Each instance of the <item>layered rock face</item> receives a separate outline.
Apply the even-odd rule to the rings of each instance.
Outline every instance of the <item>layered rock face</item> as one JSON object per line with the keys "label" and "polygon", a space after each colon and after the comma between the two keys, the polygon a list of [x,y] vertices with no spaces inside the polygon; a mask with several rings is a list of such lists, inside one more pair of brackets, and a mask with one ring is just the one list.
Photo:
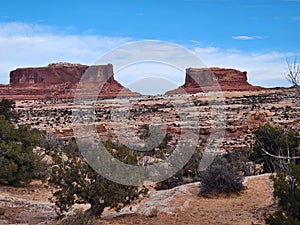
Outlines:
{"label": "layered rock face", "polygon": [[243,72],[238,70],[232,69],[227,69],[214,67],[212,68],[187,68],[186,71],[185,84],[176,89],[169,91],[165,94],[194,93],[212,91],[254,91],[261,90],[264,88],[256,86],[253,86],[247,82],[247,71]]}
{"label": "layered rock face", "polygon": [[60,84],[66,82],[75,83],[79,82],[82,75],[88,67],[88,66],[77,64],[57,63],[59,64],[50,64],[46,67],[32,68],[22,68],[14,70],[10,72],[10,85],[18,85],[39,84],[49,85]]}
{"label": "layered rock face", "polygon": [[[123,86],[114,79],[113,64],[89,66],[79,64],[61,63],[55,63],[44,67],[32,68],[22,68],[11,71],[10,76],[10,85],[0,85],[0,97],[5,97],[10,99],[19,100],[57,99],[69,99],[74,97],[75,93],[79,92],[82,97],[95,97],[95,95],[102,97],[131,96],[137,96],[141,94],[133,92]],[[250,85],[247,81],[247,72],[231,69],[215,68],[186,68],[185,84],[174,90],[169,91],[165,94],[175,94],[194,93],[214,91],[255,91],[262,90],[262,87],[254,86]],[[85,86],[78,86],[79,82],[84,80]]]}
{"label": "layered rock face", "polygon": [[[105,97],[128,96],[137,96],[141,94],[133,92],[123,86],[114,79],[113,66],[112,64],[104,65],[86,66],[86,65],[63,63],[58,63],[56,64],[50,64],[46,67],[32,68],[21,68],[10,72],[10,85],[0,85],[0,97],[5,97],[10,99],[19,100],[57,99],[68,99],[73,98],[77,89],[79,82],[84,78],[85,85],[81,87],[80,94],[84,97]],[[90,91],[94,86],[101,87],[99,90]]]}

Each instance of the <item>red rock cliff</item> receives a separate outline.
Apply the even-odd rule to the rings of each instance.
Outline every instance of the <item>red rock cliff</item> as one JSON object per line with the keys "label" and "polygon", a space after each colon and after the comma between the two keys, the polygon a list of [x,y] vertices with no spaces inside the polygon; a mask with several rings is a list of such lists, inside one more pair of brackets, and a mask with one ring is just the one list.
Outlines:
{"label": "red rock cliff", "polygon": [[187,68],[186,71],[185,84],[176,89],[169,91],[165,94],[176,94],[185,92],[188,93],[195,93],[209,91],[217,91],[221,89],[223,91],[245,91],[249,90],[254,91],[264,89],[261,87],[253,86],[247,82],[247,71],[243,72],[238,70],[233,69],[229,69],[219,68],[214,67],[212,68]]}
{"label": "red rock cliff", "polygon": [[49,85],[65,83],[66,82],[75,83],[79,82],[82,75],[88,67],[88,66],[78,64],[59,63],[55,64],[50,64],[46,67],[30,68],[21,68],[14,70],[10,72],[10,85],[35,84],[42,84]]}
{"label": "red rock cliff", "polygon": [[[136,96],[141,94],[133,92],[123,86],[114,79],[113,66],[112,64],[104,65],[87,66],[85,65],[65,63],[58,63],[56,64],[50,64],[45,67],[16,69],[10,73],[10,84],[0,86],[0,97],[4,97],[15,100],[32,99],[56,99],[73,98],[79,82],[86,71],[89,75],[89,79],[84,81],[92,88],[96,82],[102,83],[102,87],[99,96],[102,97],[131,96]],[[83,93],[82,93],[82,96],[92,97]]]}

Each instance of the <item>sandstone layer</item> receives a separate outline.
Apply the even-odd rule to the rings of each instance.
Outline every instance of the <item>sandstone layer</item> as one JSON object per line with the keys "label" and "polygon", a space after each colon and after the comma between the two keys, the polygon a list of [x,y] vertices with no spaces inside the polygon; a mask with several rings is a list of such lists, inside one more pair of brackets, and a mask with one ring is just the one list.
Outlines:
{"label": "sandstone layer", "polygon": [[263,90],[264,88],[257,86],[250,85],[247,81],[247,73],[245,70],[244,72],[234,69],[229,69],[213,67],[211,68],[187,68],[186,71],[185,84],[176,89],[169,91],[165,94],[176,94],[189,93],[193,94],[194,93],[214,91],[254,91]]}
{"label": "sandstone layer", "polygon": [[[109,97],[126,96],[139,96],[140,94],[132,91],[122,86],[119,82],[114,79],[113,64],[89,66],[79,64],[61,63],[54,63],[44,67],[30,68],[21,68],[11,71],[10,76],[10,85],[0,85],[0,97],[4,97],[16,100],[32,100],[55,99],[70,99],[74,98],[75,92],[83,97],[101,97],[105,98]],[[193,94],[202,92],[223,91],[255,91],[264,90],[265,88],[249,84],[247,80],[247,71],[243,72],[235,69],[230,69],[213,67],[211,68],[187,68],[186,71],[185,83],[177,89],[168,91],[166,94],[185,94],[183,93]]]}
{"label": "sandstone layer", "polygon": [[[54,64],[49,64],[48,66],[35,68],[22,68],[11,71],[10,76],[10,85],[0,85],[0,97],[5,97],[9,99],[20,100],[64,99],[70,99],[74,97],[75,92],[79,92],[80,95],[84,97],[105,97],[128,96],[137,96],[141,94],[132,92],[114,79],[113,67],[111,64],[105,65],[85,66],[87,65],[64,63],[58,63]],[[94,90],[96,86],[98,89]]]}
{"label": "sandstone layer", "polygon": [[58,63],[56,64],[49,64],[48,66],[35,68],[19,68],[10,72],[10,85],[18,85],[41,84],[46,86],[49,85],[59,84],[67,82],[74,83],[78,83],[82,75],[87,70],[88,66],[77,64]]}

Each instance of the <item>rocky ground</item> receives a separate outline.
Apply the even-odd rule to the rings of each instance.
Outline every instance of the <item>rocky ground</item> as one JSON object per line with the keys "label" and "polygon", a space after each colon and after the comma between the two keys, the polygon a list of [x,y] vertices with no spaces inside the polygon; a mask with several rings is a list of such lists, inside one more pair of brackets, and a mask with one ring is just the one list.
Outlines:
{"label": "rocky ground", "polygon": [[[206,140],[212,133],[211,129],[216,117],[213,112],[222,112],[225,117],[224,123],[220,123],[214,133],[224,129],[224,139],[221,144],[220,151],[249,146],[253,141],[252,131],[259,126],[267,122],[285,127],[289,127],[300,130],[300,119],[299,115],[300,109],[299,98],[292,89],[280,89],[276,90],[270,90],[235,92],[223,92],[224,99],[212,95],[208,96],[202,93],[185,95],[155,96],[144,96],[115,99],[99,99],[96,104],[95,117],[93,122],[96,126],[100,138],[117,140],[126,134],[134,134],[138,137],[140,128],[146,124],[155,124],[160,117],[164,125],[164,130],[172,135],[171,145],[176,145],[176,141],[181,134],[183,129],[193,129],[197,122],[200,128],[199,133],[198,147],[204,147],[208,144]],[[272,184],[267,175],[250,177],[245,181],[246,189],[238,196],[222,196],[207,198],[197,196],[199,189],[197,183],[185,185],[171,190],[152,192],[149,198],[143,200],[118,213],[106,211],[101,219],[104,224],[167,224],[205,224],[264,224],[263,218],[270,212],[274,210],[275,203],[272,194]],[[36,181],[27,188],[0,187],[0,207],[5,208],[5,214],[0,217],[0,224],[52,224],[56,216],[55,210],[49,200],[51,196],[51,189]],[[68,139],[73,136],[73,122],[74,116],[72,112],[74,105],[71,100],[49,100],[31,101],[17,101],[17,109],[21,116],[21,123],[28,123],[37,128],[52,132],[62,138]],[[115,114],[121,112],[124,108],[129,108],[128,120],[124,121],[112,119]],[[78,114],[85,120],[91,120],[85,107],[76,109]],[[125,126],[131,133],[123,130]],[[183,110],[184,114],[180,114],[179,110]]]}
{"label": "rocky ground", "polygon": [[[77,118],[81,119],[89,123],[95,124],[99,138],[125,142],[138,142],[139,131],[143,125],[147,124],[151,125],[162,124],[162,129],[174,137],[170,144],[175,145],[183,132],[193,130],[199,134],[199,139],[196,141],[198,146],[202,148],[208,145],[208,138],[213,134],[218,132],[224,135],[221,145],[221,150],[226,150],[241,147],[246,147],[253,143],[253,138],[252,131],[259,126],[267,122],[273,124],[300,130],[300,119],[299,115],[300,109],[299,99],[293,89],[280,89],[276,90],[247,91],[231,92],[226,92],[214,94],[206,94],[202,93],[185,95],[155,96],[146,96],[122,98],[104,99],[99,99],[95,105],[95,112],[91,112],[86,105],[89,103],[81,103],[74,107],[73,101],[67,100],[53,101],[17,101],[17,109],[22,117],[20,123],[29,123],[34,127],[54,133],[60,137],[68,139],[74,135],[73,130],[74,124],[74,110],[77,114]],[[211,129],[213,124],[215,124],[215,128]]]}
{"label": "rocky ground", "polygon": [[30,186],[25,188],[21,188],[2,186],[0,188],[0,207],[6,210],[4,216],[0,216],[0,224],[40,224],[47,221],[54,220],[57,216],[52,205],[49,200],[52,195],[51,190],[47,186],[43,184],[39,181],[33,181]]}
{"label": "rocky ground", "polygon": [[[110,211],[104,211],[102,218],[98,220],[107,225],[131,225],[135,224],[146,225],[156,225],[160,224],[169,225],[179,224],[200,225],[212,224],[233,225],[264,225],[264,217],[275,210],[275,202],[272,196],[272,184],[269,178],[269,174],[252,177],[248,177],[245,181],[246,188],[240,195],[226,196],[213,196],[206,198],[198,196],[199,188],[199,183],[193,183],[177,187],[170,190],[158,191],[151,191],[149,197],[135,203],[118,213]],[[9,224],[28,224],[32,225],[39,224],[54,224],[55,218],[55,211],[48,199],[51,195],[51,190],[47,188],[39,182],[35,181],[27,188],[22,188],[0,187],[0,207],[5,208],[5,214],[0,217],[0,224],[6,225]]]}

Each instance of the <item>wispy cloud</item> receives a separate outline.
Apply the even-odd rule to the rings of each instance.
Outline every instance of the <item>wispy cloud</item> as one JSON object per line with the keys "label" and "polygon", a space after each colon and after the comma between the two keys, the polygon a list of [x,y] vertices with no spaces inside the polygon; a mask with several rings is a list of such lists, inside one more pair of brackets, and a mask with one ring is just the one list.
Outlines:
{"label": "wispy cloud", "polygon": [[252,40],[265,38],[261,36],[252,36],[242,35],[240,36],[232,36],[233,39],[240,40]]}
{"label": "wispy cloud", "polygon": [[130,38],[122,37],[112,37],[92,35],[80,35],[60,34],[60,31],[55,30],[55,28],[46,26],[41,26],[36,24],[18,23],[0,23],[0,83],[7,83],[9,78],[9,72],[17,67],[40,66],[53,62],[59,62],[63,61],[87,64],[92,64],[104,53],[114,48],[131,40]]}
{"label": "wispy cloud", "polygon": [[[103,54],[134,39],[126,37],[111,37],[88,34],[82,35],[76,35],[64,34],[52,27],[42,26],[34,24],[18,23],[0,23],[0,83],[7,83],[9,78],[9,72],[17,67],[42,66],[52,62],[59,62],[63,61],[86,64],[92,64]],[[250,82],[256,85],[267,86],[286,86],[288,83],[283,75],[287,68],[285,58],[296,54],[297,53],[279,52],[257,53],[242,52],[237,49],[222,49],[215,46],[200,48],[194,45],[188,48],[199,56],[204,63],[208,66],[215,66],[229,68],[233,68],[248,71],[248,77]],[[163,68],[159,67],[155,72],[160,71],[160,75],[164,74],[163,78],[173,80],[177,84],[183,83],[184,74],[172,72]],[[235,36],[235,39],[242,40],[250,40],[263,38],[259,36]],[[137,67],[131,70],[144,72],[146,70],[150,74],[155,74],[150,70],[154,67],[148,65],[147,70]],[[190,40],[189,43],[196,43],[197,45],[201,42],[194,40]],[[120,76],[120,82],[127,81]],[[168,77],[169,72],[172,79]]]}
{"label": "wispy cloud", "polygon": [[[288,86],[290,85],[287,81],[284,74],[287,72],[286,58],[297,55],[297,53],[289,52],[282,53],[278,52],[270,52],[266,53],[254,52],[243,52],[236,50],[233,51],[229,49],[221,49],[214,47],[203,48],[197,47],[193,49],[196,55],[197,54],[206,65],[210,67],[215,67],[213,66],[228,68],[233,68],[248,72],[248,78],[249,82],[255,85],[263,86],[267,87],[282,86]],[[207,51],[207,49],[214,49],[214,51]]]}
{"label": "wispy cloud", "polygon": [[197,40],[189,40],[189,42],[195,44],[199,44],[201,42]]}
{"label": "wispy cloud", "polygon": [[202,48],[199,47],[195,48],[195,50],[198,54],[202,55],[200,54],[212,54],[217,53],[219,49],[215,47],[208,47]]}

